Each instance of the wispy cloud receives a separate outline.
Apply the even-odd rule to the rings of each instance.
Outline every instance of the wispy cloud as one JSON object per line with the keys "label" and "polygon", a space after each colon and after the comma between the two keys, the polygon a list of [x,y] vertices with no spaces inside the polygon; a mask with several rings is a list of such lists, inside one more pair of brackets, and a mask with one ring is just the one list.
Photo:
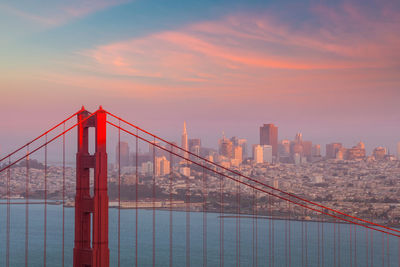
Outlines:
{"label": "wispy cloud", "polygon": [[219,20],[193,24],[174,31],[165,31],[140,38],[104,45],[82,53],[93,59],[94,68],[107,73],[132,76],[159,77],[173,80],[202,82],[206,81],[221,82],[246,76],[247,78],[263,76],[266,82],[269,72],[276,70],[304,71],[327,70],[333,73],[348,70],[385,69],[398,68],[400,60],[400,25],[398,12],[388,12],[383,9],[370,16],[369,10],[361,7],[347,4],[332,8],[320,5],[310,7],[313,20],[295,26],[268,12],[232,14]]}
{"label": "wispy cloud", "polygon": [[41,25],[45,27],[52,27],[61,25],[75,19],[83,17],[87,15],[115,5],[121,4],[130,0],[82,0],[60,1],[55,0],[48,3],[39,5],[36,1],[0,3],[0,11],[2,11],[23,20]]}

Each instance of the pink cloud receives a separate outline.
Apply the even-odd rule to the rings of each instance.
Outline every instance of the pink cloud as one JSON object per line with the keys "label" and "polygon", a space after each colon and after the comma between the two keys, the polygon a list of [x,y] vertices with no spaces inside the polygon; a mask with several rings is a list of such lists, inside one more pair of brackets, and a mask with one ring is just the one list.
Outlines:
{"label": "pink cloud", "polygon": [[8,13],[28,21],[33,22],[48,27],[58,26],[74,19],[79,18],[109,7],[127,2],[128,0],[97,0],[93,1],[89,0],[73,0],[71,1],[54,1],[42,8],[37,8],[37,3],[31,3],[34,5],[31,9],[28,4],[24,9],[16,7],[11,4],[0,4],[0,9]]}
{"label": "pink cloud", "polygon": [[264,76],[263,82],[268,81],[267,73],[276,70],[303,71],[327,70],[336,73],[348,70],[362,72],[363,69],[389,69],[397,66],[400,59],[400,34],[393,34],[399,31],[398,14],[391,14],[392,17],[370,17],[366,11],[350,5],[345,5],[335,10],[322,6],[313,7],[312,12],[323,21],[322,25],[305,24],[295,29],[275,16],[267,13],[261,14],[237,14],[228,16],[220,20],[193,24],[174,31],[164,31],[140,38],[105,45],[81,53],[95,60],[89,66],[102,72],[112,74],[163,78],[175,81],[184,81],[224,83],[229,79],[229,84],[234,79],[245,83],[245,78]]}

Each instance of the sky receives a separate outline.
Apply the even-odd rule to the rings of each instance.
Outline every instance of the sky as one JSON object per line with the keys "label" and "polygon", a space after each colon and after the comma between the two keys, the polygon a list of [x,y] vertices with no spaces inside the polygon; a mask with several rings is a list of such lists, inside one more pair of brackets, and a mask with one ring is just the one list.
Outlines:
{"label": "sky", "polygon": [[332,142],[341,142],[350,147],[361,141],[365,142],[368,152],[377,146],[384,146],[394,151],[400,135],[400,2],[395,0],[337,1],[294,1],[207,0],[203,1],[103,0],[48,0],[1,1],[0,9],[0,155],[13,150],[84,106],[93,112],[100,104],[107,110],[172,141],[179,141],[184,119],[187,123],[189,138],[200,137],[206,147],[215,147],[222,134],[247,138],[250,144],[259,142],[259,127],[264,123],[273,123],[279,127],[279,139],[293,139],[297,132],[303,132],[303,138],[322,145]]}

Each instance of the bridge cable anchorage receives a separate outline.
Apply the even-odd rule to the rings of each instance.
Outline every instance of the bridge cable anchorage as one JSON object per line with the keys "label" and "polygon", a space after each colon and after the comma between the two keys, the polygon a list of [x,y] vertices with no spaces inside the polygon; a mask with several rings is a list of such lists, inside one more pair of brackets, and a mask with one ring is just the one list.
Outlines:
{"label": "bridge cable anchorage", "polygon": [[29,145],[33,143],[41,138],[54,130],[63,124],[68,121],[79,113],[81,111],[78,111],[67,118],[61,122],[52,127],[48,130],[43,133],[37,137],[30,141],[24,145],[15,150],[9,154],[0,159],[0,163],[4,160],[15,154],[23,149]]}
{"label": "bridge cable anchorage", "polygon": [[[184,149],[174,144],[135,125],[107,111],[104,111],[109,115],[114,118],[121,121],[134,128],[140,130],[140,131],[149,135],[176,148],[189,155],[199,159],[217,167],[221,169],[242,177],[250,181],[258,184],[283,194],[307,203],[337,214],[359,221],[366,224],[369,224],[395,232],[400,233],[400,230],[399,230],[365,220],[358,217],[347,214],[335,209],[324,206],[296,195],[282,190],[261,182],[257,180],[250,177],[244,175],[236,171],[215,163],[194,153]],[[116,127],[119,127],[114,124],[108,121],[108,122]]]}
{"label": "bridge cable anchorage", "polygon": [[[388,231],[375,228],[367,224],[363,224],[360,222],[353,221],[349,219],[341,217],[337,215],[313,207],[307,206],[307,205],[276,194],[261,188],[257,187],[252,184],[247,183],[225,174],[223,172],[214,170],[211,167],[203,166],[208,170],[216,174],[220,175],[233,181],[245,185],[250,188],[253,188],[259,191],[288,202],[315,212],[326,215],[330,217],[338,219],[344,222],[351,223],[356,225],[365,227],[379,232],[388,234],[393,236],[400,237],[400,235]],[[170,152],[174,155],[181,158],[186,160],[198,166],[202,167],[203,165],[193,160],[184,157],[174,152]],[[400,231],[389,227],[370,222],[368,223],[391,231],[398,232]],[[160,145],[154,144],[154,146],[162,150],[169,152],[169,150]],[[131,135],[136,136],[135,134],[121,127],[121,130]],[[150,144],[154,143],[142,137],[137,137],[140,139]],[[352,217],[359,221],[363,220],[362,219],[342,213],[345,214],[345,217]],[[115,127],[119,126],[109,121],[106,122]],[[326,209],[330,209],[329,208],[319,205]]]}

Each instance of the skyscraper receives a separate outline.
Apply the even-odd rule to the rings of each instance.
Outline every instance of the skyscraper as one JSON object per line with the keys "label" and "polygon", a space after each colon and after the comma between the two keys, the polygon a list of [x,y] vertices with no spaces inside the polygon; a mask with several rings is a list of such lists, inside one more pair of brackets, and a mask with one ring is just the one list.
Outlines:
{"label": "skyscraper", "polygon": [[272,147],[272,153],[275,158],[278,154],[278,127],[274,126],[274,124],[264,124],[264,125],[260,127],[260,145],[271,145]]}
{"label": "skyscraper", "polygon": [[118,166],[120,162],[120,166],[120,167],[124,167],[129,166],[129,146],[127,142],[119,142],[116,147],[116,166]]}
{"label": "skyscraper", "polygon": [[272,163],[272,146],[268,145],[264,145],[262,146],[263,150],[263,162],[266,163]]}
{"label": "skyscraper", "polygon": [[165,156],[161,156],[163,157],[156,157],[155,160],[155,175],[158,176],[162,176],[166,175],[170,173],[170,161],[167,160]]}
{"label": "skyscraper", "polygon": [[188,143],[189,151],[197,155],[200,155],[201,144],[201,140],[197,138],[193,139],[188,139]]}
{"label": "skyscraper", "polygon": [[336,155],[338,151],[342,148],[342,144],[340,143],[332,143],[330,144],[326,144],[326,158],[331,159],[337,158],[336,157]]}
{"label": "skyscraper", "polygon": [[397,145],[397,159],[400,160],[400,142],[398,142]]}
{"label": "skyscraper", "polygon": [[263,163],[263,149],[261,145],[256,145],[258,144],[254,145],[253,146],[253,162],[257,164],[258,163]]}
{"label": "skyscraper", "polygon": [[[186,123],[184,120],[183,131],[181,141],[181,146],[184,150],[188,151],[188,137],[186,127]],[[186,158],[190,157],[188,156],[190,155],[186,152],[183,152],[183,156]]]}
{"label": "skyscraper", "polygon": [[233,156],[233,145],[232,141],[228,139],[224,136],[223,137],[223,138],[219,140],[219,154],[228,158],[232,158]]}

